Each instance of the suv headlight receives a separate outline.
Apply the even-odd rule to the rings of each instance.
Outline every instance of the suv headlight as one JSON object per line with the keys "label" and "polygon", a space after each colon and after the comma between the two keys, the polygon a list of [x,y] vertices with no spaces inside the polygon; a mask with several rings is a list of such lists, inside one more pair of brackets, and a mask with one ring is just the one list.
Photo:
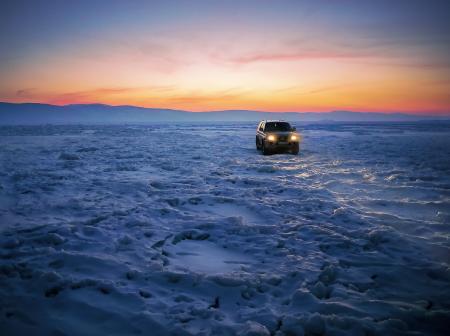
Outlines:
{"label": "suv headlight", "polygon": [[274,135],[270,134],[272,135],[268,135],[267,139],[268,141],[272,141],[272,142],[276,140],[274,139],[276,139]]}
{"label": "suv headlight", "polygon": [[296,135],[291,135],[290,140],[293,141],[298,141],[298,136]]}

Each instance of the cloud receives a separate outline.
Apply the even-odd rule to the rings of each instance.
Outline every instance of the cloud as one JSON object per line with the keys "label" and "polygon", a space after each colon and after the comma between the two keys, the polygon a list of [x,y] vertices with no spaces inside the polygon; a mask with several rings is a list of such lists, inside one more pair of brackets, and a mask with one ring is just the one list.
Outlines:
{"label": "cloud", "polygon": [[124,98],[128,98],[134,95],[142,96],[149,95],[156,93],[160,94],[170,92],[174,90],[174,87],[169,85],[163,85],[159,86],[137,87],[107,87],[88,90],[69,92],[51,95],[49,97],[46,101],[47,103],[56,104],[86,103],[101,102],[109,101]]}
{"label": "cloud", "polygon": [[24,89],[20,89],[16,91],[16,96],[22,98],[31,98],[35,95],[34,94],[33,92],[37,89],[33,88],[26,88]]}
{"label": "cloud", "polygon": [[296,52],[292,53],[256,53],[229,59],[230,63],[244,65],[253,63],[262,62],[277,62],[296,61],[316,59],[346,59],[365,58],[371,56],[368,54],[357,53],[341,52]]}
{"label": "cloud", "polygon": [[118,95],[132,92],[135,88],[123,88],[125,87],[118,88],[112,87],[114,88],[102,88],[90,90],[70,92],[66,93],[58,94],[50,98],[47,102],[54,104],[62,104],[82,102],[88,102],[95,101],[100,97],[110,96],[114,95]]}
{"label": "cloud", "polygon": [[385,66],[399,68],[407,68],[426,69],[448,71],[450,68],[450,62],[447,60],[431,60],[411,59],[407,59],[400,57],[390,57],[390,58],[358,60],[356,63],[367,65],[368,67],[377,66]]}

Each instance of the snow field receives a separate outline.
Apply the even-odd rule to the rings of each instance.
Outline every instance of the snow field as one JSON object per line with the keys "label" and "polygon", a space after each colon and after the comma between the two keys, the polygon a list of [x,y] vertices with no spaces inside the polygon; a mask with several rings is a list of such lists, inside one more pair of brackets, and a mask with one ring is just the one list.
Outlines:
{"label": "snow field", "polygon": [[2,334],[66,335],[133,334],[175,335],[328,335],[444,334],[450,315],[450,243],[450,126],[425,125],[420,124],[341,124],[297,125],[304,138],[299,155],[262,156],[254,147],[254,124],[200,124],[129,126],[72,126],[0,127],[0,171],[0,325]]}

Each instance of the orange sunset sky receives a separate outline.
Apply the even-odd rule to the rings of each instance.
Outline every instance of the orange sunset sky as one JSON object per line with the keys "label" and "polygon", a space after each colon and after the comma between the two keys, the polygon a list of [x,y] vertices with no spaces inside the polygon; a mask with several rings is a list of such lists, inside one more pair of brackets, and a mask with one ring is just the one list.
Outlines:
{"label": "orange sunset sky", "polygon": [[450,2],[444,1],[141,1],[2,1],[0,13],[0,102],[35,102],[55,104],[94,103],[180,109],[199,111],[233,109],[246,109],[272,111],[320,111],[340,110],[419,113],[424,114],[450,114]]}

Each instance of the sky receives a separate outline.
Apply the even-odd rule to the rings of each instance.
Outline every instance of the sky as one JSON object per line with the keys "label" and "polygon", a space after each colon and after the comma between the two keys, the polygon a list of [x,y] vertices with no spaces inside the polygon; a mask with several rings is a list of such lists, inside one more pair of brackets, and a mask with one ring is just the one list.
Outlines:
{"label": "sky", "polygon": [[1,0],[0,5],[0,102],[36,102],[62,105],[76,103],[98,103],[200,111],[234,109],[274,111],[308,111],[317,112],[341,110],[450,115],[450,1],[423,0],[357,1],[346,0],[310,1],[193,1],[112,1],[80,0],[43,1]]}

